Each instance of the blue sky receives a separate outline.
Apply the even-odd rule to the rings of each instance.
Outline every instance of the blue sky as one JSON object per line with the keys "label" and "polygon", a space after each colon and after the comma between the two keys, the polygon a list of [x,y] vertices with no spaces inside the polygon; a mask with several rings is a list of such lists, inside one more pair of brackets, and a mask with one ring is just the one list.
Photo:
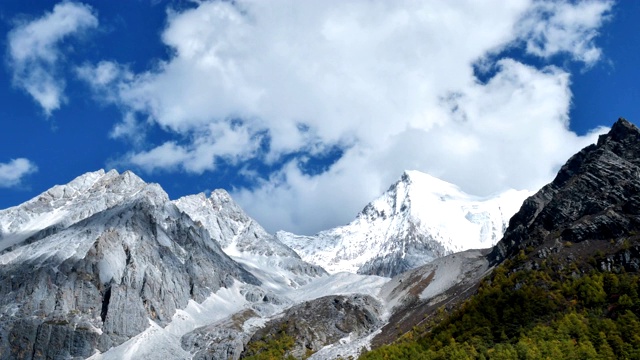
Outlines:
{"label": "blue sky", "polygon": [[307,234],[351,221],[360,209],[398,179],[404,169],[420,170],[454,183],[473,195],[485,196],[511,188],[535,190],[550,180],[566,158],[593,140],[621,115],[635,123],[640,117],[637,105],[640,55],[639,24],[640,2],[499,0],[449,2],[242,0],[234,2],[208,1],[67,1],[5,0],[0,6],[0,35],[3,59],[0,74],[0,115],[4,129],[0,133],[0,208],[18,205],[56,184],[64,184],[80,174],[102,168],[131,169],[148,182],[158,182],[173,198],[224,187],[254,217],[270,231],[281,229]]}

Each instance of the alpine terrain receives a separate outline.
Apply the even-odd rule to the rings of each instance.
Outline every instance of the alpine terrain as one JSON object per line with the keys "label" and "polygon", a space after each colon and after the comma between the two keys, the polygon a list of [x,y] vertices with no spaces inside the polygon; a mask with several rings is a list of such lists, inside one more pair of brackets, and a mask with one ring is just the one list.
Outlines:
{"label": "alpine terrain", "polygon": [[[326,296],[340,296],[342,307],[364,308],[336,319],[328,318],[325,327],[315,330],[312,349],[318,350],[351,334],[368,335],[382,322],[383,306],[373,297],[388,278],[343,274],[331,277],[321,267],[307,263],[244,213],[224,190],[216,190],[209,197],[199,194],[172,201],[157,184],[147,184],[132,172],[100,171],[84,174],[65,185],[56,186],[23,204],[0,212],[0,359],[74,358],[111,359],[202,359],[239,358],[255,331],[265,326],[269,319],[296,305],[318,303],[329,312],[335,303]],[[331,336],[326,336],[334,321],[350,322],[350,326]],[[361,310],[369,314],[363,320]]]}
{"label": "alpine terrain", "polygon": [[509,191],[487,199],[469,196],[455,186],[416,171],[408,171],[378,199],[367,205],[352,223],[311,236],[299,236],[283,232],[271,235],[241,209],[223,189],[173,200],[157,184],[148,184],[131,172],[99,171],[83,175],[64,185],[55,186],[29,201],[0,213],[0,359],[335,359],[361,356],[366,359],[448,358],[640,358],[640,166],[640,129],[622,118],[597,142],[570,158],[552,182],[524,201],[525,192]]}
{"label": "alpine terrain", "polygon": [[[619,359],[640,357],[640,339],[637,335],[640,328],[640,171],[640,129],[624,119],[619,119],[607,134],[569,159],[553,181],[527,200],[511,220],[502,240],[483,257],[467,252],[449,256],[415,271],[414,277],[429,283],[416,299],[399,307],[373,344],[379,344],[395,340],[399,329],[404,335],[392,345],[384,346],[365,355],[364,359],[413,358],[492,358]],[[440,270],[446,263],[462,256],[470,258],[457,273],[463,272],[475,263],[478,271],[471,271],[464,281],[452,284],[445,293],[446,303],[433,296],[430,288],[442,282]],[[423,287],[413,280],[410,286],[418,293]],[[477,276],[485,271],[487,277]]]}

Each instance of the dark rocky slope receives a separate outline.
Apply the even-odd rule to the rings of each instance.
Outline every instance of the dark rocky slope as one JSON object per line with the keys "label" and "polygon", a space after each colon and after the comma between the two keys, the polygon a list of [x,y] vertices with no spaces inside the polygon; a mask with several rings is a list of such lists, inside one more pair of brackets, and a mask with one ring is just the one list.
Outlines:
{"label": "dark rocky slope", "polygon": [[[640,130],[625,119],[618,119],[608,134],[600,136],[598,143],[585,148],[569,159],[552,182],[524,202],[522,208],[511,220],[503,238],[494,248],[489,257],[490,263],[497,264],[522,252],[538,260],[530,265],[537,264],[551,253],[562,251],[572,258],[577,256],[588,257],[599,251],[611,255],[611,259],[616,259],[617,266],[622,266],[630,270],[638,270],[640,263],[637,256],[640,249],[635,242],[628,243],[640,230]],[[613,256],[622,251],[622,257]]]}

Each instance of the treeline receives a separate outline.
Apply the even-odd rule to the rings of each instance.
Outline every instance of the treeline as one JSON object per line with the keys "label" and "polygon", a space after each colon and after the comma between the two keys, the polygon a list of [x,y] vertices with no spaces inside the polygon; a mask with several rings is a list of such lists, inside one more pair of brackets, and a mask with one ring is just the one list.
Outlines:
{"label": "treeline", "polygon": [[635,273],[615,273],[592,270],[585,274],[572,265],[562,271],[554,271],[544,265],[538,270],[511,270],[517,267],[514,262],[507,261],[496,269],[490,278],[484,280],[477,293],[450,316],[442,315],[443,319],[407,333],[396,343],[382,347],[362,355],[362,360],[397,359],[640,359],[640,302],[638,291],[640,277]]}

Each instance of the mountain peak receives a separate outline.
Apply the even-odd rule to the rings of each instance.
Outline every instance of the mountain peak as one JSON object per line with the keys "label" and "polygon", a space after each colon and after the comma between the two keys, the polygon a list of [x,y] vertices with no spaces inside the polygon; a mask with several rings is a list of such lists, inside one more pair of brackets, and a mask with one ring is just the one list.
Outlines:
{"label": "mountain peak", "polygon": [[640,129],[621,117],[607,134],[600,136],[597,144],[587,146],[569,159],[552,182],[544,187],[537,193],[525,201],[520,211],[513,216],[504,237],[492,251],[491,260],[497,262],[513,255],[524,249],[534,249],[550,242],[581,242],[585,240],[615,239],[621,234],[640,230],[640,223],[636,215],[640,212],[640,177]]}
{"label": "mountain peak", "polygon": [[120,174],[114,169],[107,172],[103,169],[86,173],[77,177],[68,183],[63,185],[57,185],[46,191],[45,193],[50,195],[55,199],[63,197],[66,198],[77,196],[87,191],[118,192],[127,192],[133,189],[138,189],[148,184],[135,174],[128,170]]}
{"label": "mountain peak", "polygon": [[81,191],[89,188],[99,180],[106,176],[110,177],[114,177],[118,176],[117,171],[113,170],[107,173],[106,173],[104,169],[101,169],[96,171],[86,173],[75,178],[67,184],[54,186],[51,190],[61,187],[67,187],[75,189]]}
{"label": "mountain peak", "polygon": [[619,118],[613,125],[608,133],[600,136],[596,145],[601,148],[606,148],[621,157],[629,161],[636,163],[640,163],[640,162],[635,155],[637,155],[633,149],[637,149],[639,147],[640,139],[640,129],[630,122],[623,118]]}
{"label": "mountain peak", "polygon": [[[125,182],[126,183],[137,184],[146,183],[146,182],[130,170],[127,170],[120,175],[120,176]],[[109,173],[113,172],[117,175],[117,171],[114,169],[109,172]]]}
{"label": "mountain peak", "polygon": [[141,195],[151,200],[155,203],[161,203],[168,200],[168,195],[156,184],[148,184],[129,170],[120,175],[116,170],[105,171],[101,170],[89,172],[75,178],[67,184],[54,186],[36,197],[20,205],[0,211],[0,252],[4,250],[18,244],[47,229],[49,235],[102,211],[127,202],[137,200]]}
{"label": "mountain peak", "polygon": [[238,219],[244,219],[241,221],[253,221],[249,217],[244,211],[235,201],[226,190],[222,189],[216,189],[211,192],[208,200],[213,208],[224,212],[228,215],[234,214],[231,216]]}
{"label": "mountain peak", "polygon": [[216,203],[225,204],[230,203],[234,205],[235,205],[235,202],[227,191],[223,189],[216,189],[211,192],[211,193],[209,197],[210,198],[212,202]]}
{"label": "mountain peak", "polygon": [[599,146],[601,143],[609,139],[611,140],[618,141],[622,140],[631,136],[637,138],[640,134],[640,129],[626,119],[621,117],[614,123],[609,133],[600,136],[598,143]]}
{"label": "mountain peak", "polygon": [[409,186],[409,192],[412,197],[419,196],[423,196],[428,193],[445,197],[469,197],[469,195],[465,194],[459,187],[455,185],[423,172],[415,170],[405,170],[399,182],[403,182]]}
{"label": "mountain peak", "polygon": [[464,193],[456,186],[419,171],[407,170],[386,192],[366,206],[350,224],[321,232],[314,237],[306,237],[283,233],[276,234],[281,240],[298,252],[304,260],[323,266],[330,272],[346,271],[387,276],[392,276],[450,253],[471,248],[485,248],[494,245],[501,236],[509,217],[517,210],[528,193],[524,191],[509,191],[492,198],[481,199]]}

